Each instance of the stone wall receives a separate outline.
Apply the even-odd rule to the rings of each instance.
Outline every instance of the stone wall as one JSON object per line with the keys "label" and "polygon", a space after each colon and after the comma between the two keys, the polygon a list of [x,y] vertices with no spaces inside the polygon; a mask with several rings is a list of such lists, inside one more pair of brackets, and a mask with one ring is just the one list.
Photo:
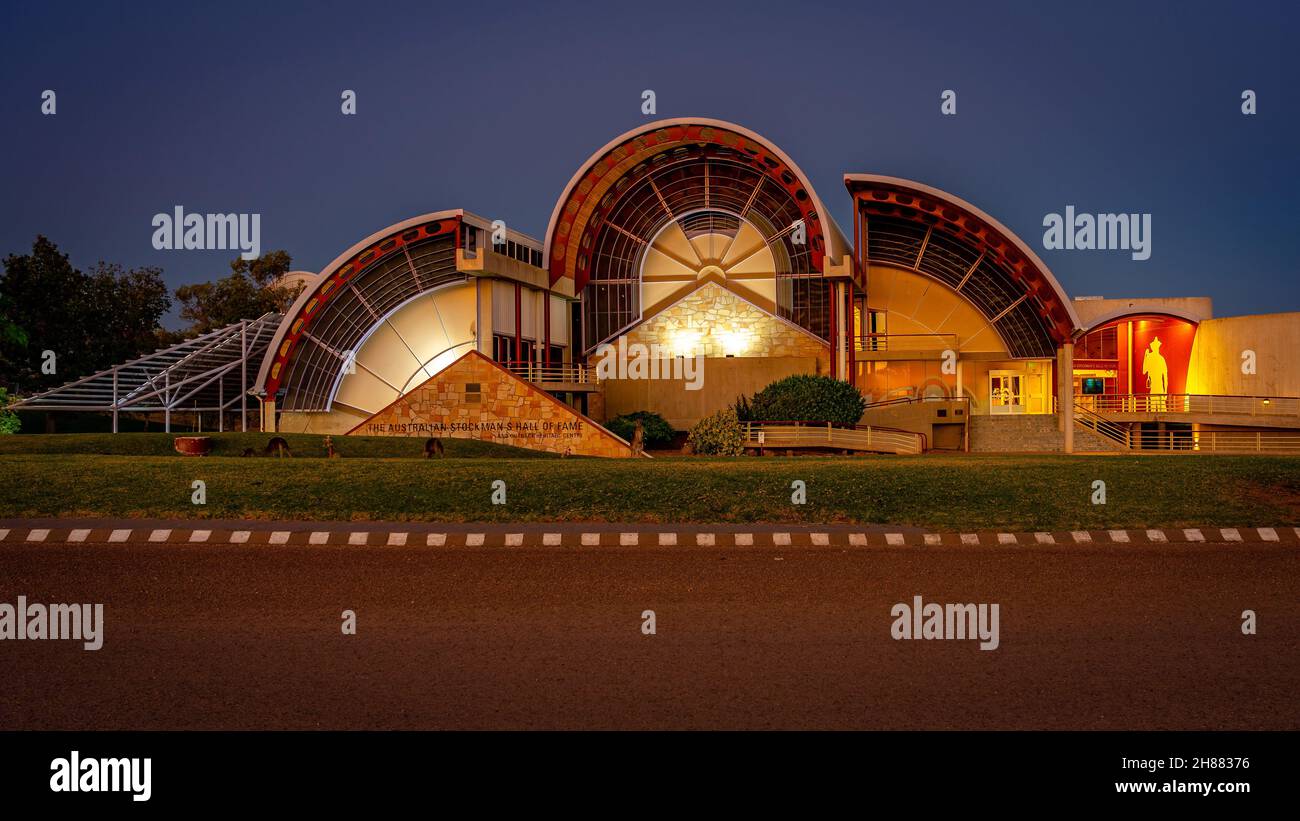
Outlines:
{"label": "stone wall", "polygon": [[809,333],[777,318],[713,281],[709,282],[634,328],[625,335],[628,343],[659,344],[673,355],[703,355],[707,357],[812,357],[829,362],[829,347]]}
{"label": "stone wall", "polygon": [[536,450],[592,456],[629,457],[629,444],[536,387],[516,377],[474,350],[398,400],[350,431],[349,435],[428,437],[477,439]]}

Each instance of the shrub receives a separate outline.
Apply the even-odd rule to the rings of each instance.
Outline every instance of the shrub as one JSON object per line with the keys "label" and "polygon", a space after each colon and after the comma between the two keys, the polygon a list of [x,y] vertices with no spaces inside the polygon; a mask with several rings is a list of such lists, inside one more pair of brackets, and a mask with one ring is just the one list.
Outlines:
{"label": "shrub", "polygon": [[648,411],[639,411],[619,416],[609,422],[606,426],[612,433],[630,442],[634,439],[635,423],[639,420],[643,424],[644,445],[647,449],[665,447],[671,444],[674,433],[673,429],[661,415]]}
{"label": "shrub", "polygon": [[738,456],[744,454],[744,434],[734,408],[729,407],[699,421],[689,432],[688,443],[694,453],[705,455]]}
{"label": "shrub", "polygon": [[21,422],[17,414],[5,407],[11,400],[6,389],[0,387],[0,435],[11,434],[17,433],[21,427]]}
{"label": "shrub", "polygon": [[795,375],[773,382],[755,394],[750,404],[754,421],[797,421],[828,422],[850,425],[857,423],[865,410],[865,401],[857,389],[847,383],[827,376],[807,375]]}
{"label": "shrub", "polygon": [[735,411],[740,422],[754,421],[753,413],[750,401],[748,397],[742,394],[737,397],[732,406]]}

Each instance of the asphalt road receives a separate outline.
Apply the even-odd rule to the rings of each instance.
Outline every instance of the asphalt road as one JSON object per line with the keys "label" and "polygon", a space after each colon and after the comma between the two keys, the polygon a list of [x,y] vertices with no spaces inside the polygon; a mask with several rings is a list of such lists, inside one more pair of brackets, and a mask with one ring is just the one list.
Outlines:
{"label": "asphalt road", "polygon": [[[0,602],[102,602],[105,606],[104,647],[91,653],[72,641],[0,641],[0,729],[539,728],[1200,729],[1300,729],[1300,549],[1268,545],[1068,546],[1049,548],[467,548],[182,546],[132,544],[6,545],[0,553]],[[927,602],[998,603],[1001,646],[986,652],[970,641],[895,641],[890,607],[918,595]],[[1241,612],[1258,613],[1258,635],[1241,634]],[[357,635],[341,634],[341,611],[356,611]],[[644,610],[656,611],[656,635],[641,633]]]}

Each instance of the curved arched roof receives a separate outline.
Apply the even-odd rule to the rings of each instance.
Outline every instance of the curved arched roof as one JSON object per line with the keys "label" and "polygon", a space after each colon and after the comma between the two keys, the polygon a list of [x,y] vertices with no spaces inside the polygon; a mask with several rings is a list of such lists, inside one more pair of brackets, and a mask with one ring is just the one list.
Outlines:
{"label": "curved arched roof", "polygon": [[[580,292],[592,275],[592,256],[629,268],[637,246],[644,246],[664,224],[689,210],[702,210],[721,205],[741,217],[750,208],[765,207],[770,221],[804,219],[807,230],[807,260],[791,262],[804,273],[821,273],[825,254],[837,259],[849,252],[848,244],[799,167],[778,147],[746,128],[720,120],[693,117],[662,120],[631,129],[596,151],[573,176],[555,205],[546,233],[544,266],[550,270],[551,283],[568,276]],[[653,175],[676,160],[694,159],[703,172],[693,170],[694,184],[666,194],[654,182]],[[647,178],[658,202],[623,209],[627,225],[606,221],[636,183]],[[788,226],[773,223],[774,235]],[[708,173],[710,163],[719,170],[713,176]],[[611,238],[602,245],[601,231]]]}
{"label": "curved arched roof", "polygon": [[858,238],[857,263],[883,264],[913,270],[953,288],[979,309],[1002,337],[1014,357],[1052,357],[1057,345],[1071,340],[1083,330],[1071,302],[1046,264],[1017,236],[993,217],[961,198],[919,182],[881,175],[847,174],[844,182],[855,199],[856,219],[865,219],[865,236]]}
{"label": "curved arched roof", "polygon": [[445,210],[414,217],[377,231],[337,256],[299,296],[280,325],[260,369],[257,384],[268,397],[286,386],[282,410],[323,410],[342,362],[375,323],[411,297],[466,276],[457,270],[456,253],[464,211]]}

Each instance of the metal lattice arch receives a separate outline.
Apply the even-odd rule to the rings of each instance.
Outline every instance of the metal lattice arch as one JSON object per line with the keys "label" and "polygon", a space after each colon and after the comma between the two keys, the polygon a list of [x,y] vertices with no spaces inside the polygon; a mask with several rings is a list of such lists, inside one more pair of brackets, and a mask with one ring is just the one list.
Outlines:
{"label": "metal lattice arch", "polygon": [[855,201],[854,228],[857,267],[886,266],[918,274],[951,289],[977,310],[1002,340],[1008,353],[1015,358],[1048,358],[1082,331],[1081,323],[1068,297],[1044,262],[1016,235],[992,217],[959,197],[918,182],[887,176],[850,173],[843,178]]}
{"label": "metal lattice arch", "polygon": [[283,316],[269,312],[258,318],[238,322],[27,398],[11,406],[21,410],[111,412],[116,433],[119,413],[162,413],[167,431],[174,413],[216,413],[218,430],[224,430],[225,414],[240,411],[240,430],[248,430],[250,372],[268,349]]}
{"label": "metal lattice arch", "polygon": [[823,276],[828,261],[838,261],[849,252],[848,244],[799,167],[774,144],[738,125],[704,117],[657,121],[624,133],[594,153],[573,176],[554,208],[544,245],[551,284],[568,279],[583,301],[584,350],[609,340],[695,287],[699,279],[714,277],[772,313],[828,339],[828,293]]}
{"label": "metal lattice arch", "polygon": [[476,291],[458,262],[461,229],[468,221],[464,210],[432,212],[391,225],[356,243],[324,268],[288,311],[261,366],[256,385],[265,405],[281,415],[281,430],[313,430],[311,414],[340,414],[358,421],[381,409],[475,345]]}

